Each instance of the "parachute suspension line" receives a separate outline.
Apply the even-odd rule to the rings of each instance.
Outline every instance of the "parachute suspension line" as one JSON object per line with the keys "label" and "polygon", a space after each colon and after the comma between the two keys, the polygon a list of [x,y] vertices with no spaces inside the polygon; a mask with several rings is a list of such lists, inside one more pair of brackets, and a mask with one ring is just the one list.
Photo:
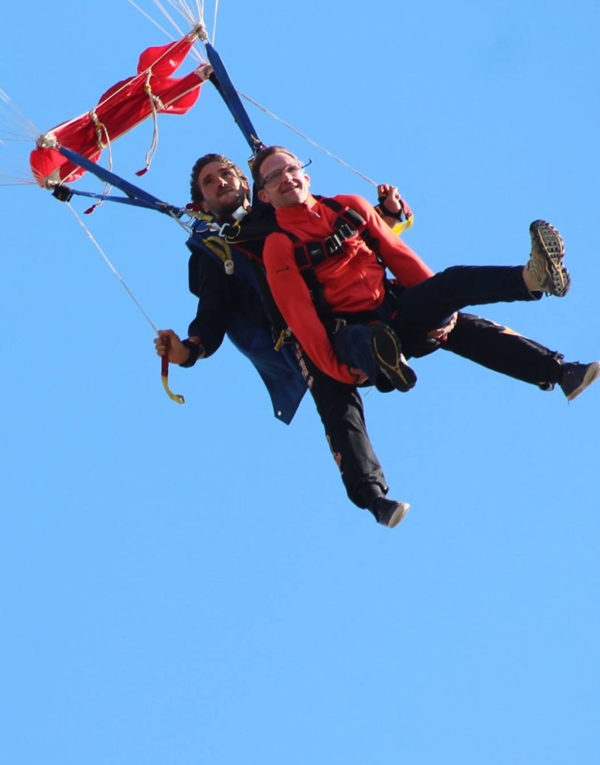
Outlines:
{"label": "parachute suspension line", "polygon": [[[237,93],[242,97],[309,143],[352,172],[360,177],[376,188],[377,184],[373,179],[359,171],[324,147],[313,140],[247,95],[238,90]],[[196,20],[184,0],[169,0],[170,4],[177,9],[184,18],[191,24],[204,23],[204,0],[196,0],[198,9],[198,19]],[[179,32],[179,29],[159,0],[154,0],[155,4]],[[215,38],[219,0],[215,0],[212,41],[213,46]],[[136,5],[132,0],[128,1],[170,38],[170,36],[156,22]],[[203,60],[196,49],[192,48],[190,53],[196,57],[199,62]],[[254,137],[250,137],[252,143]]]}
{"label": "parachute suspension line", "polygon": [[0,185],[4,186],[13,185],[31,185],[35,184],[35,180],[27,169],[26,161],[7,141],[11,143],[21,142],[30,144],[32,139],[23,137],[9,137],[0,135],[0,148],[2,151],[2,163],[0,166],[0,179],[7,179],[5,180],[0,180]]}
{"label": "parachute suspension line", "polygon": [[158,329],[146,313],[137,299],[99,244],[71,204],[70,202],[66,202],[67,206],[92,243],[114,275],[118,280],[154,332],[158,335]]}
{"label": "parachute suspension line", "polygon": [[374,180],[362,173],[340,158],[335,155],[327,149],[310,138],[263,106],[247,95],[240,91],[237,91],[241,96],[268,115],[311,144],[343,166],[360,177],[367,182],[375,187],[378,185]]}
{"label": "parachute suspension line", "polygon": [[0,102],[4,103],[7,107],[0,107],[0,114],[4,114],[11,123],[27,133],[28,136],[36,138],[41,132],[34,123],[29,120],[3,89],[0,88]]}
{"label": "parachute suspension line", "polygon": [[[199,0],[196,0],[197,11],[194,13],[189,7],[182,8],[181,3],[169,0],[170,4],[179,12],[191,28],[203,23],[204,13],[204,2],[200,3]],[[173,40],[173,36],[167,31],[147,12],[132,0],[127,1],[167,37]],[[182,37],[183,33],[180,28],[157,0],[153,2]]]}
{"label": "parachute suspension line", "polygon": [[[163,27],[143,9],[132,0],[127,1],[171,41],[175,41],[174,36]],[[205,60],[196,48],[192,47],[189,54],[200,63],[205,63]],[[203,15],[203,11],[199,11],[199,18],[202,19]]]}
{"label": "parachute suspension line", "polygon": [[217,20],[219,5],[219,0],[215,0],[215,5],[213,19],[212,45],[214,46],[216,36]]}
{"label": "parachute suspension line", "polygon": [[172,41],[174,39],[173,35],[168,32],[153,18],[143,9],[132,0],[128,0],[129,3],[149,21],[157,28],[168,38]]}
{"label": "parachute suspension line", "polygon": [[0,169],[0,186],[34,185],[35,182],[22,148],[27,144],[29,150],[32,140],[35,141],[40,131],[24,114],[10,98],[4,90],[0,89],[0,156],[1,160]]}
{"label": "parachute suspension line", "polygon": [[[66,203],[73,215],[114,275],[118,280],[156,335],[158,336],[158,330],[133,293],[100,246],[99,244],[68,200]],[[181,404],[185,403],[184,397],[171,391],[168,384],[168,371],[169,363],[167,357],[162,357],[161,362],[161,380],[164,388],[169,398],[177,403]]]}
{"label": "parachute suspension line", "polygon": [[159,1],[160,0],[154,0],[155,6],[162,12],[166,19],[170,22],[177,32],[178,32],[181,36],[182,32],[180,28],[169,13]]}
{"label": "parachute suspension line", "polygon": [[[187,223],[184,221],[177,215],[173,211],[169,211],[168,214],[189,236],[193,233],[193,228],[191,222]],[[191,215],[189,218],[190,221],[194,219]]]}
{"label": "parachute suspension line", "polygon": [[[190,26],[196,26],[198,22],[195,18],[193,13],[183,0],[176,2],[173,0],[167,0],[169,5],[179,12],[188,24]],[[156,6],[170,22],[180,35],[184,34],[172,17],[159,0],[153,0]]]}
{"label": "parachute suspension line", "polygon": [[[193,26],[199,22],[204,24],[204,1],[195,0],[195,3],[189,2],[186,0],[167,0],[168,3],[185,19],[188,24]],[[195,5],[195,9],[191,6]]]}

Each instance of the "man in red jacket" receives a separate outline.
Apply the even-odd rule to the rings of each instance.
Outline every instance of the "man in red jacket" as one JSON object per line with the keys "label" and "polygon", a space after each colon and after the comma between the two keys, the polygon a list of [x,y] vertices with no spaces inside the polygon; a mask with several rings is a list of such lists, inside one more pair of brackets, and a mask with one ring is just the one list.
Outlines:
{"label": "man in red jacket", "polygon": [[[310,193],[309,179],[297,157],[282,147],[269,147],[258,154],[252,169],[260,200],[274,206],[279,230],[267,236],[263,256],[269,285],[283,316],[306,353],[320,369],[336,379],[349,384],[364,381],[365,376],[373,383],[378,371],[383,371],[398,390],[409,390],[417,379],[405,360],[417,341],[446,323],[450,332],[455,312],[464,306],[516,300],[540,300],[544,292],[563,297],[570,287],[570,277],[563,264],[563,242],[556,229],[541,220],[531,224],[532,254],[526,266],[501,267],[491,266],[473,267],[455,266],[435,275],[422,260],[387,227],[366,200],[352,195],[338,195],[333,200],[317,199]],[[600,364],[580,365],[587,385],[600,374]],[[398,282],[390,286],[386,276],[386,266]],[[364,374],[358,376],[352,368],[359,368]]]}

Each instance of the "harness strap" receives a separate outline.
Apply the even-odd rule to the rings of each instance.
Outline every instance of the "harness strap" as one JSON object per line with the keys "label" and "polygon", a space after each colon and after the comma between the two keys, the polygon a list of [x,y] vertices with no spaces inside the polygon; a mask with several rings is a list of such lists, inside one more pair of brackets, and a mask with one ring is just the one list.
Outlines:
{"label": "harness strap", "polygon": [[338,216],[334,223],[334,232],[322,240],[306,242],[299,242],[298,238],[290,232],[285,231],[295,244],[294,252],[297,265],[301,272],[305,272],[317,266],[329,258],[341,254],[343,242],[358,235],[363,236],[366,229],[366,221],[358,212],[350,207],[344,206],[336,200],[332,199],[319,197],[319,201],[337,212]]}

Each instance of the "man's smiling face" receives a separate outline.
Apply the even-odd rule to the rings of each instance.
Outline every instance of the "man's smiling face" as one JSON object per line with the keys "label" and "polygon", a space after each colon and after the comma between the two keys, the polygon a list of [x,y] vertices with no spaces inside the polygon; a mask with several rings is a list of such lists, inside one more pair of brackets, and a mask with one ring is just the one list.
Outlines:
{"label": "man's smiling face", "polygon": [[308,199],[310,179],[305,173],[301,162],[294,156],[284,152],[277,152],[267,157],[260,167],[260,185],[259,198],[264,202],[272,204],[276,209],[280,207],[288,207],[303,203]]}

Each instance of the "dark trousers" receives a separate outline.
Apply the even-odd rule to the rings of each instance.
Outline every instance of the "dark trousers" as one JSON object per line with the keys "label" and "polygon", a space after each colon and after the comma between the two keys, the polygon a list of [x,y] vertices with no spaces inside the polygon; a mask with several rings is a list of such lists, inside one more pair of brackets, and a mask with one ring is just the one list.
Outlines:
{"label": "dark trousers", "polygon": [[[349,499],[360,507],[368,507],[374,498],[388,491],[385,475],[374,451],[367,432],[362,401],[358,390],[353,386],[343,384],[329,377],[316,368],[305,355],[299,355],[300,365],[321,419],[332,454],[339,469]],[[445,342],[430,346],[431,350],[440,347],[488,368],[528,383],[537,385],[543,390],[551,390],[560,379],[562,355],[497,323],[471,314],[459,313],[456,325]]]}
{"label": "dark trousers", "polygon": [[387,493],[388,487],[382,468],[373,450],[366,428],[362,399],[356,387],[344,384],[331,378],[316,368],[306,355],[297,350],[298,363],[309,388],[324,427],[327,440],[335,461],[339,469],[349,499],[355,504],[363,508],[369,507],[374,498]]}
{"label": "dark trousers", "polygon": [[440,348],[454,353],[495,371],[538,386],[543,390],[552,390],[561,377],[563,354],[551,350],[539,343],[521,335],[506,327],[472,314],[459,313],[456,326],[445,341],[439,344]]}
{"label": "dark trousers", "polygon": [[[404,291],[385,302],[385,313],[377,318],[386,320],[399,332],[407,355],[419,356],[440,348],[460,355],[490,369],[538,386],[543,390],[551,390],[560,379],[563,355],[492,321],[471,314],[459,313],[455,328],[443,343],[426,341],[426,332],[440,324],[463,303],[468,289],[471,296],[475,294],[479,302],[497,302],[488,298],[502,288],[505,301],[538,299],[523,286],[520,267],[504,269],[499,283],[496,267],[484,267],[485,274],[465,273],[463,267],[455,267],[443,272],[443,277],[430,284],[435,277],[425,282],[427,289],[413,292],[422,285]],[[324,426],[329,443],[350,499],[360,507],[366,507],[380,491],[387,492],[386,480],[368,437],[361,398],[355,387],[345,385],[326,376],[317,369],[306,356],[301,356],[305,377],[312,380],[311,391]],[[365,332],[365,347],[350,354],[339,354],[342,360],[365,369],[365,356],[371,349]],[[344,346],[350,347],[354,340],[360,346],[360,334],[349,332]],[[461,284],[461,290],[455,290],[455,279],[470,281],[475,276],[476,286]],[[438,293],[445,288],[453,290],[450,297]],[[425,306],[419,305],[418,297],[425,300]]]}
{"label": "dark trousers", "polygon": [[[399,333],[406,355],[417,355],[427,332],[444,322],[448,316],[467,305],[478,305],[500,302],[540,300],[541,293],[530,293],[523,283],[522,267],[484,267],[454,266],[413,287],[394,293],[394,287],[383,307],[388,323]],[[459,314],[457,325],[440,347],[462,356],[493,370],[536,385],[545,390],[551,390],[560,379],[562,355],[509,329],[471,314]]]}
{"label": "dark trousers", "polygon": [[[441,347],[497,371],[550,390],[560,378],[561,355],[490,321],[468,314],[460,314],[455,328],[446,341],[440,344],[426,339],[427,332],[446,322],[451,314],[468,304],[537,300],[542,294],[529,292],[523,283],[521,267],[471,267],[457,266],[448,269],[413,287],[405,289],[392,284],[382,306],[368,318],[384,321],[394,328],[401,340],[403,351],[407,357],[423,355]],[[366,372],[373,383],[379,380],[370,345],[370,332],[365,322],[367,317],[360,314],[341,315],[350,323],[337,332],[332,339],[335,352],[342,361]]]}
{"label": "dark trousers", "polygon": [[400,335],[416,333],[421,335],[443,323],[449,316],[467,306],[490,304],[499,302],[530,301],[540,299],[542,293],[531,293],[525,286],[522,276],[522,267],[484,266],[453,266],[412,287],[390,293],[391,299],[386,300],[382,308],[385,315],[380,317],[392,325]]}

